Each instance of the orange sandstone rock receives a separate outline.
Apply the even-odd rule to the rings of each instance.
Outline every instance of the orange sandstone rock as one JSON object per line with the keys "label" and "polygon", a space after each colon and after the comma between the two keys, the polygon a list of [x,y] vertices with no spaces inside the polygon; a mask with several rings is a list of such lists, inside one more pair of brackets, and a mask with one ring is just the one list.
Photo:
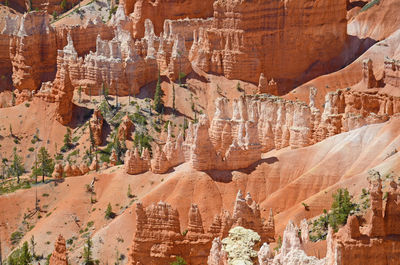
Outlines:
{"label": "orange sandstone rock", "polygon": [[[198,38],[194,44],[197,50],[193,59],[192,63],[206,72],[214,72],[225,76],[230,79],[239,79],[256,83],[261,73],[276,79],[279,84],[284,84],[277,92],[282,95],[295,83],[300,83],[321,73],[323,66],[331,67],[330,60],[338,55],[344,46],[347,36],[346,13],[346,0],[332,2],[327,0],[311,3],[307,1],[227,1],[219,0],[214,2],[214,19],[212,28],[207,30],[199,29]],[[308,76],[303,75],[308,70]]]}
{"label": "orange sandstone rock", "polygon": [[[137,203],[136,208],[136,215],[137,225],[132,247],[129,254],[128,264],[166,264],[174,259],[176,255],[182,256],[188,263],[197,265],[206,264],[209,251],[214,237],[220,238],[213,241],[213,248],[217,248],[214,244],[220,243],[220,239],[227,236],[230,229],[236,226],[242,225],[252,227],[261,233],[262,237],[268,242],[272,242],[274,237],[274,228],[270,227],[267,234],[265,232],[265,226],[259,212],[258,205],[252,200],[250,195],[243,199],[239,190],[232,218],[228,212],[222,213],[211,226],[207,233],[205,233],[201,216],[200,211],[197,205],[192,204],[189,210],[188,217],[188,227],[186,232],[182,234],[180,229],[179,216],[178,212],[169,205],[163,202],[144,208],[141,203]],[[218,257],[210,255],[209,260],[216,260],[220,258],[218,253]]]}
{"label": "orange sandstone rock", "polygon": [[68,265],[67,254],[66,243],[64,237],[61,235],[59,235],[57,240],[55,244],[55,248],[50,258],[49,263],[51,265]]}
{"label": "orange sandstone rock", "polygon": [[102,143],[102,136],[103,122],[103,118],[100,110],[98,109],[97,108],[94,112],[92,117],[89,122],[89,127],[90,125],[91,129],[93,135],[94,141],[96,145],[101,145]]}
{"label": "orange sandstone rock", "polygon": [[133,149],[135,150],[127,150],[125,155],[124,166],[125,172],[130,175],[142,173],[148,171],[150,168],[150,155],[148,151],[148,149],[143,149],[141,156],[137,148]]}

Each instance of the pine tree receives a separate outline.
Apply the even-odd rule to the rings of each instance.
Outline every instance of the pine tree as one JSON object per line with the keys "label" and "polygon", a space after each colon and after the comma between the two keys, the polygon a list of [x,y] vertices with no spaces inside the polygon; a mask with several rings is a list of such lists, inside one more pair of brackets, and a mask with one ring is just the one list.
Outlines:
{"label": "pine tree", "polygon": [[90,238],[90,236],[89,235],[86,241],[86,245],[84,247],[84,251],[83,255],[84,261],[84,265],[93,265],[94,263],[93,259],[92,258],[92,246],[93,244]]}
{"label": "pine tree", "polygon": [[105,212],[105,218],[108,219],[112,219],[114,217],[114,213],[112,211],[112,207],[110,203],[109,203]]}
{"label": "pine tree", "polygon": [[175,88],[173,83],[172,91],[173,89],[173,100],[172,98],[173,102],[172,104],[173,104],[172,108],[173,106],[173,112],[175,116],[176,105],[175,107],[175,95],[176,97],[175,92]]}
{"label": "pine tree", "polygon": [[127,196],[128,198],[132,198],[133,196],[131,192],[131,188],[129,183],[128,186]]}
{"label": "pine tree", "polygon": [[155,94],[154,96],[153,109],[159,113],[161,112],[164,107],[164,103],[162,99],[162,98],[164,95],[164,94],[161,88],[160,71],[158,74],[158,78],[156,86]]}
{"label": "pine tree", "polygon": [[44,183],[45,176],[49,176],[53,173],[54,167],[54,162],[52,158],[50,156],[48,152],[45,147],[41,147],[39,151],[38,157],[39,171],[41,173],[42,177],[42,182]]}
{"label": "pine tree", "polygon": [[79,96],[78,102],[80,103],[81,102],[81,98],[82,88],[83,87],[79,86],[78,91],[78,98]]}
{"label": "pine tree", "polygon": [[70,128],[67,128],[67,131],[65,135],[64,136],[64,147],[67,151],[68,150],[72,147],[71,130]]}
{"label": "pine tree", "polygon": [[20,177],[25,171],[24,167],[22,163],[22,158],[19,156],[18,155],[16,151],[16,148],[14,148],[13,161],[10,168],[13,176],[17,177],[17,183],[21,182],[20,181]]}
{"label": "pine tree", "polygon": [[117,133],[114,138],[114,140],[113,147],[117,156],[117,163],[120,163],[121,162],[120,158],[122,155],[122,149],[121,144],[117,135]]}

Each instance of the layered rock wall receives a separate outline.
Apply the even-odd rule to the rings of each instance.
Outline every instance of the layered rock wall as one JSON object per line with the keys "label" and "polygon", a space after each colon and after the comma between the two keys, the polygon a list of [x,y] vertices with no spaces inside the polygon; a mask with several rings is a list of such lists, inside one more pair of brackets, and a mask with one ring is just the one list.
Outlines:
{"label": "layered rock wall", "polygon": [[57,55],[56,40],[56,35],[54,29],[50,26],[47,14],[43,12],[31,12],[23,14],[18,31],[12,32],[10,36],[10,57],[13,71],[12,72],[13,85],[20,90],[26,89],[31,91],[39,88],[42,82],[54,80],[56,70],[56,59]]}
{"label": "layered rock wall", "polygon": [[[281,86],[278,94],[283,94],[295,83],[300,83],[317,75],[324,70],[312,66],[321,65],[328,66],[330,60],[341,52],[347,37],[346,8],[346,0],[334,1],[327,0],[314,2],[304,0],[300,1],[225,1],[219,0],[214,2],[214,20],[212,28],[207,30],[199,29],[199,38],[195,42],[193,63],[205,71],[221,74],[230,79],[240,79],[256,83],[260,74],[264,73],[267,78],[275,78]],[[303,74],[308,70],[308,76]]]}
{"label": "layered rock wall", "polygon": [[[185,233],[181,233],[178,212],[169,205],[165,203],[161,202],[152,205],[146,208],[139,202],[136,206],[136,214],[137,226],[133,241],[133,245],[129,254],[128,264],[166,264],[174,259],[178,255],[182,257],[190,264],[198,265],[202,264],[206,264],[209,251],[214,237],[222,238],[228,235],[228,231],[235,227],[242,226],[246,227],[246,225],[256,227],[258,231],[265,235],[265,226],[259,214],[258,205],[251,200],[250,194],[244,200],[239,190],[232,218],[228,212],[223,211],[223,215],[228,217],[222,217],[223,223],[214,223],[206,233],[202,221],[200,211],[197,205],[192,204],[189,210],[188,217],[188,228]],[[270,242],[274,240],[274,227],[269,227],[266,239]]]}
{"label": "layered rock wall", "polygon": [[176,1],[178,0],[162,0],[153,2],[145,0],[124,0],[123,3],[127,15],[130,15],[133,21],[132,31],[135,38],[142,38],[145,33],[144,23],[145,25],[145,19],[150,19],[154,23],[156,35],[161,33],[163,29],[163,24],[166,19],[174,20],[188,18],[207,18],[212,16],[213,12],[213,0],[198,1],[184,0]]}

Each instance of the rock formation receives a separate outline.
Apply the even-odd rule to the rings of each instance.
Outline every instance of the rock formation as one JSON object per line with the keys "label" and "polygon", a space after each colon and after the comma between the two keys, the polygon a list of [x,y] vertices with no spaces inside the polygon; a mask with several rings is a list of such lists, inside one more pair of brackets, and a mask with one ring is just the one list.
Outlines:
{"label": "rock formation", "polygon": [[150,2],[143,0],[136,1],[132,0],[125,0],[124,3],[126,14],[133,18],[133,37],[138,38],[142,38],[145,33],[144,23],[145,25],[145,19],[149,19],[154,22],[154,25],[156,34],[160,34],[163,28],[163,24],[166,19],[176,20],[186,18],[207,18],[212,16],[213,12],[213,0],[208,0],[201,2],[184,0],[186,1],[164,0],[154,2]]}
{"label": "rock formation", "polygon": [[400,86],[400,60],[392,59],[386,57],[384,63],[385,82],[387,86],[390,86],[398,89]]}
{"label": "rock formation", "polygon": [[39,97],[48,102],[55,103],[57,107],[56,108],[56,118],[61,124],[65,125],[71,122],[72,117],[73,105],[72,101],[74,89],[71,82],[69,70],[67,61],[64,61],[64,52],[69,52],[69,47],[67,46],[62,50],[58,50],[57,63],[57,71],[55,79],[53,82],[47,82],[43,83],[39,91],[35,96]]}
{"label": "rock formation", "polygon": [[362,80],[364,87],[368,88],[372,88],[376,87],[377,83],[373,71],[373,63],[371,59],[366,59],[362,62],[363,64],[363,80]]}
{"label": "rock formation", "polygon": [[[141,203],[137,203],[136,210],[136,215],[137,225],[132,247],[129,256],[128,264],[166,264],[172,260],[177,255],[181,256],[190,264],[200,265],[206,263],[208,254],[212,244],[214,249],[220,249],[221,245],[221,239],[227,236],[229,231],[234,227],[238,227],[239,232],[244,229],[240,225],[248,226],[256,228],[258,232],[252,232],[254,235],[258,233],[269,242],[274,241],[274,226],[267,229],[262,220],[256,203],[252,201],[249,194],[246,202],[239,191],[232,218],[228,212],[224,211],[221,215],[216,217],[214,222],[206,233],[202,221],[200,211],[197,205],[192,204],[189,210],[188,219],[188,227],[186,233],[181,233],[178,212],[166,203],[160,202],[145,208]],[[217,254],[209,256],[208,260],[218,260],[222,257],[227,257],[223,254]],[[254,240],[250,240],[249,243],[254,242]],[[264,233],[269,230],[269,234]]]}
{"label": "rock formation", "polygon": [[257,131],[258,113],[256,103],[248,100],[244,97],[234,101],[233,108],[233,117],[229,118],[226,113],[226,99],[220,98],[216,100],[216,111],[210,127],[206,116],[201,116],[198,123],[190,127],[187,138],[184,143],[184,151],[189,154],[184,155],[189,159],[191,165],[194,169],[201,170],[217,169],[224,170],[231,170],[248,167],[253,163],[259,160],[261,155],[261,145],[259,142]]}
{"label": "rock formation", "polygon": [[[337,56],[342,50],[347,39],[346,14],[346,0],[332,2],[327,0],[311,3],[307,1],[227,1],[219,0],[214,2],[214,19],[212,27],[207,30],[199,29],[198,38],[194,44],[197,50],[193,59],[192,63],[207,72],[214,72],[225,76],[230,79],[240,79],[256,83],[261,73],[273,77],[288,87],[320,74],[322,69],[317,69],[324,65],[329,65],[331,59]],[[312,69],[308,77],[303,76],[304,71]],[[288,91],[281,87],[278,93],[282,94]],[[319,67],[310,67],[317,62]]]}
{"label": "rock formation", "polygon": [[64,237],[60,234],[58,237],[57,242],[56,240],[54,251],[53,251],[51,256],[49,262],[50,265],[68,265],[67,254],[66,243]]}
{"label": "rock formation", "polygon": [[[39,88],[42,82],[53,80],[56,69],[56,58],[57,54],[56,41],[56,35],[54,30],[50,25],[48,15],[44,12],[28,12],[23,15],[18,31],[11,31],[9,52],[12,66],[12,74],[13,84],[18,90],[22,90],[26,89],[31,91]],[[16,23],[16,21],[8,21],[12,23]]]}
{"label": "rock formation", "polygon": [[122,120],[118,128],[118,139],[121,141],[126,140],[130,140],[131,138],[131,134],[135,127],[132,121],[127,114],[122,118]]}
{"label": "rock formation", "polygon": [[278,265],[282,264],[295,265],[322,265],[326,264],[325,259],[320,260],[315,257],[311,256],[307,256],[303,248],[303,244],[299,235],[299,228],[290,220],[285,229],[282,240],[282,244],[280,248],[278,253],[274,256],[272,250],[268,244],[263,244],[263,245],[258,253],[258,260],[260,265]]}
{"label": "rock formation", "polygon": [[160,174],[165,173],[171,168],[184,162],[184,156],[182,147],[183,141],[183,137],[181,133],[178,136],[174,141],[172,134],[172,128],[170,122],[168,125],[168,134],[166,142],[162,149],[157,145],[153,155],[153,159],[151,161],[151,171]]}
{"label": "rock formation", "polygon": [[102,136],[103,124],[104,120],[100,110],[98,109],[97,108],[94,112],[92,117],[89,122],[90,129],[94,140],[94,143],[99,146],[100,145],[102,144]]}
{"label": "rock formation", "polygon": [[400,245],[398,240],[400,236],[400,231],[398,223],[399,217],[399,200],[397,187],[397,183],[392,179],[388,179],[389,187],[385,211],[383,211],[382,205],[383,195],[381,189],[382,183],[379,173],[375,172],[370,178],[370,188],[369,186],[371,206],[370,213],[365,216],[350,216],[347,221],[347,224],[336,233],[329,231],[327,242],[327,265],[335,264],[339,265],[344,264],[397,264],[398,260]]}
{"label": "rock formation", "polygon": [[63,168],[61,164],[59,163],[57,163],[54,168],[54,170],[52,174],[52,177],[57,179],[61,179],[63,176]]}
{"label": "rock formation", "polygon": [[[91,52],[89,51],[96,52],[96,47],[98,35],[103,40],[110,40],[114,38],[115,33],[113,27],[107,25],[102,21],[100,17],[95,17],[97,18],[87,20],[83,25],[62,25],[55,27],[57,39],[57,48],[61,49],[67,45],[71,45],[73,42],[74,49],[79,57],[83,57]],[[70,41],[68,36],[72,39]],[[117,23],[113,24],[117,26]]]}
{"label": "rock formation", "polygon": [[150,155],[148,149],[143,149],[141,154],[139,154],[138,148],[133,149],[135,150],[127,150],[125,155],[124,166],[125,172],[132,175],[142,173],[148,171],[150,168]]}

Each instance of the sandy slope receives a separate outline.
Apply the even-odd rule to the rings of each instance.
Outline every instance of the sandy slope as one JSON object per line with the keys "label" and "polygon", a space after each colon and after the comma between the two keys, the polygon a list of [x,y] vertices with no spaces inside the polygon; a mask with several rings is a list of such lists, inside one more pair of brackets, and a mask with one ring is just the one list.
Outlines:
{"label": "sandy slope", "polygon": [[[179,210],[182,230],[187,226],[187,215],[190,203],[198,203],[206,228],[210,225],[213,216],[223,208],[231,210],[238,189],[251,193],[255,201],[260,202],[262,214],[265,218],[271,206],[277,214],[276,219],[277,232],[281,233],[289,218],[298,221],[305,217],[309,218],[321,213],[322,209],[329,208],[331,201],[331,193],[339,187],[348,187],[353,194],[359,193],[363,187],[367,186],[366,178],[368,170],[374,167],[380,169],[382,173],[400,169],[400,155],[396,154],[386,159],[386,155],[395,147],[400,147],[400,117],[396,117],[386,123],[366,126],[356,130],[338,135],[312,146],[295,150],[282,150],[266,154],[264,159],[252,168],[239,172],[198,172],[190,170],[185,164],[179,166],[170,174],[158,175],[149,172],[134,176],[127,175],[117,166],[99,174],[94,174],[73,178],[68,178],[57,186],[53,184],[41,185],[37,187],[41,206],[48,205],[46,210],[52,214],[46,218],[45,212],[35,226],[24,238],[28,240],[33,233],[38,243],[38,248],[45,253],[51,252],[56,236],[61,232],[67,239],[73,236],[80,238],[74,242],[74,250],[70,252],[70,258],[75,264],[80,254],[83,240],[78,230],[85,229],[88,221],[94,221],[94,226],[87,231],[94,235],[95,255],[104,263],[114,261],[116,250],[126,255],[135,229],[134,204],[129,208],[130,200],[126,195],[128,184],[131,184],[132,192],[146,205],[162,200],[170,203]],[[28,208],[33,209],[35,189],[31,189],[0,197],[0,221],[2,238],[9,238],[11,232],[16,230]],[[98,180],[95,185],[97,204],[90,204],[90,195],[86,192],[85,185],[91,182],[95,175]],[[117,216],[113,221],[104,219],[104,211],[110,201]],[[304,200],[311,208],[307,212],[301,204]],[[74,221],[74,215],[80,220],[77,225]],[[43,197],[42,193],[48,193],[50,197]]]}

